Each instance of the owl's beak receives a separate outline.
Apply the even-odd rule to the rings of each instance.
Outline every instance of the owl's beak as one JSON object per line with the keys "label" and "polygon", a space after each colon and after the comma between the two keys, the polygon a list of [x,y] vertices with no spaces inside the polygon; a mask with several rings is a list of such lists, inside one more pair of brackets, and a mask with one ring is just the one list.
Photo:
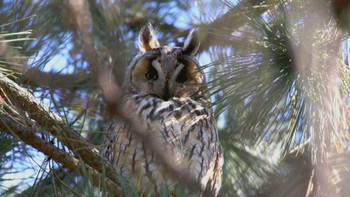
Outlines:
{"label": "owl's beak", "polygon": [[166,75],[166,77],[163,89],[161,93],[162,96],[161,97],[164,101],[168,101],[171,97],[171,94],[169,88],[169,84],[170,74]]}
{"label": "owl's beak", "polygon": [[172,97],[170,93],[168,88],[166,86],[165,88],[161,88],[155,91],[155,93],[151,94],[155,97],[157,97],[165,101],[167,101]]}
{"label": "owl's beak", "polygon": [[168,101],[170,97],[169,90],[167,87],[165,88],[164,89],[163,97],[162,97],[164,101]]}

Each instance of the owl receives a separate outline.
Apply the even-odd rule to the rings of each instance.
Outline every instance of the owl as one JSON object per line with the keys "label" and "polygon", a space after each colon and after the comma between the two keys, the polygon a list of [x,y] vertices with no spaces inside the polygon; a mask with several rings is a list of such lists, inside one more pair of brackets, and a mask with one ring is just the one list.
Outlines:
{"label": "owl", "polygon": [[[140,52],[132,61],[126,71],[122,88],[123,92],[122,107],[122,117],[115,117],[108,126],[105,144],[104,156],[114,164],[122,177],[141,191],[152,196],[159,196],[164,190],[172,192],[173,196],[176,196],[176,188],[182,184],[187,196],[217,196],[221,183],[221,177],[223,161],[223,154],[219,139],[215,120],[210,105],[210,98],[204,82],[204,76],[199,67],[199,62],[193,57],[199,46],[199,41],[196,31],[191,31],[184,41],[183,47],[161,46],[155,35],[152,25],[148,22],[141,30],[139,34],[139,46]],[[190,187],[187,183],[192,183],[198,187]]]}

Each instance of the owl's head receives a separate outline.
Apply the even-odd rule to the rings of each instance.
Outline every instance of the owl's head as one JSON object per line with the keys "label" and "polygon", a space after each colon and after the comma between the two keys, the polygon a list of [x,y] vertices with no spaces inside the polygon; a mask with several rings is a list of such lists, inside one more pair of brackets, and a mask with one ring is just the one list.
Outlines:
{"label": "owl's head", "polygon": [[201,89],[203,81],[203,75],[199,68],[199,63],[193,56],[196,52],[199,46],[199,40],[196,31],[191,31],[184,42],[183,47],[161,46],[160,45],[155,35],[152,25],[149,23],[141,29],[139,36],[139,46],[141,53],[135,57],[129,66],[125,77],[124,88],[127,92],[132,93],[134,92],[150,94],[165,100],[175,97],[194,97]]}

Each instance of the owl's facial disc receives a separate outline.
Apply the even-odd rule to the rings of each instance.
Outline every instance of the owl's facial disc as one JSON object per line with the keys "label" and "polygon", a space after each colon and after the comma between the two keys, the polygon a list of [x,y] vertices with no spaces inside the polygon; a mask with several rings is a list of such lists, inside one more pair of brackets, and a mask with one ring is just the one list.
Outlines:
{"label": "owl's facial disc", "polygon": [[131,78],[131,82],[136,91],[152,95],[166,101],[174,97],[193,97],[200,89],[203,82],[203,76],[198,67],[198,63],[189,55],[183,54],[181,48],[164,46],[149,52],[143,57],[138,60],[132,71]]}
{"label": "owl's facial disc", "polygon": [[157,76],[159,76],[158,78],[152,81],[149,81],[149,84],[152,85],[153,93],[154,94],[158,97],[163,99],[164,100],[168,100],[171,96],[172,98],[171,92],[169,89],[169,73],[164,72],[164,67],[163,69],[160,61],[162,60],[158,59],[153,60],[150,67],[149,71],[151,74],[152,70],[156,71]]}
{"label": "owl's facial disc", "polygon": [[148,80],[148,83],[151,89],[147,92],[166,101],[174,97],[190,97],[198,91],[202,83],[202,75],[198,71],[196,65],[189,61],[184,60],[172,59],[169,64],[166,63],[167,58],[162,60],[158,58],[152,61],[148,71],[145,76]]}

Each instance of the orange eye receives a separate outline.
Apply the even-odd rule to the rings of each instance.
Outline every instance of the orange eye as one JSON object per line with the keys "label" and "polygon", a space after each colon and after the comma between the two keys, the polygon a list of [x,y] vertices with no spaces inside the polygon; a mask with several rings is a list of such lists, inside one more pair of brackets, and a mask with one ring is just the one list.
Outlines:
{"label": "orange eye", "polygon": [[176,82],[180,83],[184,83],[187,79],[186,72],[186,68],[183,68],[179,74],[178,75],[176,79]]}
{"label": "orange eye", "polygon": [[148,72],[148,73],[145,74],[146,79],[149,80],[157,80],[158,78],[158,74],[156,70],[153,66],[150,66],[150,68]]}

